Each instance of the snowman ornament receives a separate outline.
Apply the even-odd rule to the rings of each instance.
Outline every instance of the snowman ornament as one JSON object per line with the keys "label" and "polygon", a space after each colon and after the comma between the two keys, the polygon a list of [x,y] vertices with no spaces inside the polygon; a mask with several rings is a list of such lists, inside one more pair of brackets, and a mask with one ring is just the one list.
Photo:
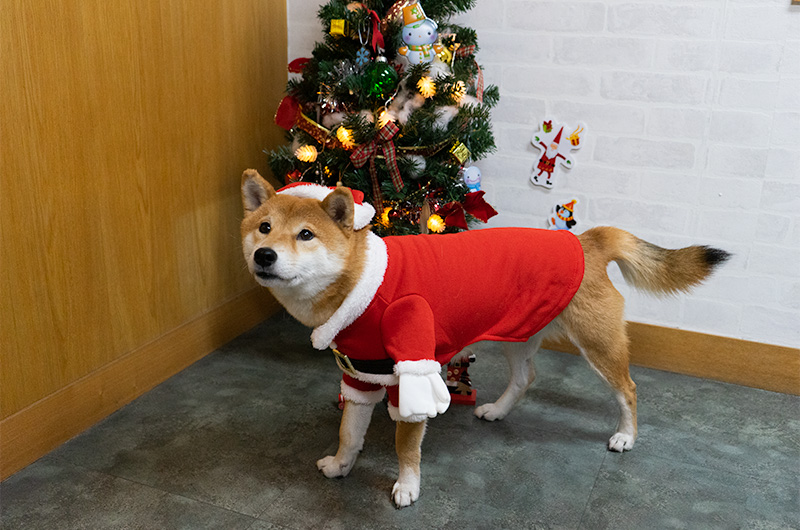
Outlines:
{"label": "snowman ornament", "polygon": [[403,8],[403,18],[402,39],[406,45],[399,48],[398,53],[403,56],[413,65],[431,63],[444,48],[440,45],[435,43],[438,37],[438,26],[436,22],[427,18],[420,4],[416,3]]}
{"label": "snowman ornament", "polygon": [[470,166],[462,170],[462,177],[464,181],[470,192],[475,192],[480,190],[481,186],[481,172],[479,168],[475,166]]}

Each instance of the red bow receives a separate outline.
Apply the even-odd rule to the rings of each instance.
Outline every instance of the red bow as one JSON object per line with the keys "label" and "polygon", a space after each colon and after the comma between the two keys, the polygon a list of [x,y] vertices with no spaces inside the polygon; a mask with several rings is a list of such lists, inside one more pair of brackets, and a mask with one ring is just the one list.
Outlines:
{"label": "red bow", "polygon": [[289,63],[288,68],[289,73],[302,73],[305,68],[311,60],[310,58],[298,58]]}
{"label": "red bow", "polygon": [[380,18],[377,12],[373,10],[369,10],[369,14],[372,22],[372,40],[371,44],[375,52],[379,54],[379,49],[384,49],[385,47],[384,37],[380,31]]}
{"label": "red bow", "polygon": [[375,159],[380,149],[386,160],[386,165],[395,188],[398,192],[402,190],[404,186],[397,164],[395,147],[391,139],[399,132],[399,128],[392,122],[388,122],[379,132],[373,140],[361,145],[351,154],[350,159],[357,168],[362,168],[369,160],[373,189],[374,205],[377,211],[382,211],[382,199],[375,164]]}
{"label": "red bow", "polygon": [[275,115],[275,123],[288,131],[294,127],[298,119],[300,112],[300,105],[297,99],[293,96],[286,96],[281,101]]}
{"label": "red bow", "polygon": [[463,204],[455,201],[447,204],[440,208],[437,212],[444,220],[446,225],[453,226],[464,229],[468,229],[465,212],[482,221],[487,222],[492,217],[498,214],[483,198],[485,191],[469,192],[465,197]]}

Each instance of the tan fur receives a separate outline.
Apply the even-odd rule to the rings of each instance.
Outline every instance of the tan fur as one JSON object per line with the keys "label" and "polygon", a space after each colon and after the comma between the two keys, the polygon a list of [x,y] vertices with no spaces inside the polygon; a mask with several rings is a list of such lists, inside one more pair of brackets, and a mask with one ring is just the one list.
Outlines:
{"label": "tan fur", "polygon": [[[611,261],[617,262],[626,280],[634,286],[658,294],[672,294],[687,290],[707,278],[713,269],[729,257],[726,252],[701,246],[672,250],[660,248],[619,229],[599,226],[578,236],[584,252],[585,274],[577,293],[561,314],[526,343],[504,343],[504,352],[511,368],[511,376],[507,389],[497,401],[476,407],[474,415],[490,421],[502,419],[523,395],[536,376],[532,358],[545,336],[564,335],[577,345],[591,366],[614,391],[620,410],[619,424],[608,445],[609,449],[621,452],[632,448],[637,434],[636,415],[636,386],[629,376],[629,356],[623,298],[608,278],[607,267]],[[367,228],[353,231],[353,198],[346,188],[337,189],[323,201],[278,195],[256,172],[250,170],[244,174],[242,190],[245,214],[241,229],[245,256],[252,268],[253,251],[261,245],[275,246],[290,255],[314,252],[331,260],[336,279],[309,299],[292,300],[280,286],[269,288],[291,313],[308,326],[317,326],[327,321],[356,284],[365,266]],[[397,425],[396,444],[400,473],[393,491],[394,502],[399,506],[408,506],[419,496],[421,446],[426,423],[408,423],[400,421]],[[318,461],[317,466],[327,477],[344,476],[349,472],[362,446],[373,406],[346,402],[341,426],[339,452]],[[318,236],[313,244],[300,242],[296,234],[306,227]],[[259,235],[259,225],[266,221],[274,227],[268,235]]]}
{"label": "tan fur", "polygon": [[[280,292],[272,291],[283,305],[296,305],[288,310],[305,325],[312,327],[322,324],[333,314],[356,283],[363,270],[367,230],[353,231],[353,202],[349,189],[343,188],[332,193],[324,202],[276,194],[274,188],[254,170],[246,170],[243,176],[243,201],[245,205],[245,215],[241,227],[242,239],[255,238],[252,244],[257,247],[267,244],[273,247],[280,246],[292,253],[300,252],[297,234],[303,229],[308,229],[316,235],[316,239],[332,253],[345,257],[336,281],[311,299],[302,301],[281,299]],[[248,186],[251,191],[266,190],[262,195],[264,201],[256,208],[248,210]],[[259,225],[266,221],[274,227],[270,235],[261,235],[258,230]]]}

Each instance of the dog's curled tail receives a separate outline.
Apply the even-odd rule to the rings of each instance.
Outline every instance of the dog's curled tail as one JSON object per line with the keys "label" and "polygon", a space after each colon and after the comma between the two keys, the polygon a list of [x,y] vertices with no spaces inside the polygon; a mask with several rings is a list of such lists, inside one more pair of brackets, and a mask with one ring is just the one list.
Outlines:
{"label": "dog's curled tail", "polygon": [[582,234],[581,239],[607,254],[605,262],[615,261],[619,266],[625,280],[633,286],[657,294],[674,294],[688,290],[704,281],[716,267],[722,264],[730,258],[731,254],[725,251],[707,246],[696,245],[678,249],[665,249],[638,238],[623,230],[611,227],[597,227]]}

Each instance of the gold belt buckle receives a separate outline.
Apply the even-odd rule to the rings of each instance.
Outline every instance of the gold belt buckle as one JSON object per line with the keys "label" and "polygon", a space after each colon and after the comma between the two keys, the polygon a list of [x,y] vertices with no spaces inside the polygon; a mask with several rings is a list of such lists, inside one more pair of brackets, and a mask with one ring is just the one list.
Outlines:
{"label": "gold belt buckle", "polygon": [[356,371],[353,366],[350,360],[347,356],[336,349],[332,348],[337,364],[342,371],[352,376],[356,376]]}

